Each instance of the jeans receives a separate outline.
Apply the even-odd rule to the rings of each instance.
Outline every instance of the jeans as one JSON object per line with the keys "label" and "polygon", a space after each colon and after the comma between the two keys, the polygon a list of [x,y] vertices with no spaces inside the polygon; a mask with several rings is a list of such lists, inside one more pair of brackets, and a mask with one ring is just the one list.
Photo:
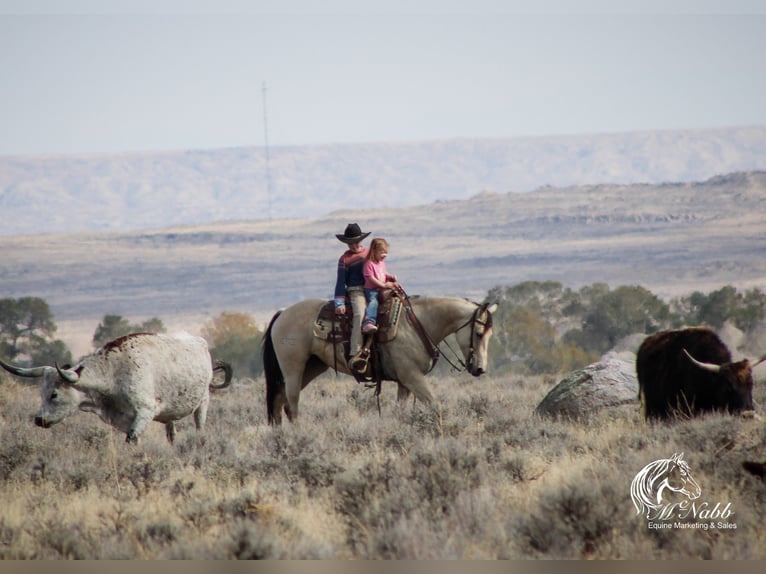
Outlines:
{"label": "jeans", "polygon": [[379,303],[378,300],[378,295],[379,291],[376,289],[365,288],[364,290],[367,301],[367,305],[365,313],[365,322],[369,322],[373,324],[376,324]]}
{"label": "jeans", "polygon": [[362,335],[361,331],[362,321],[365,314],[365,295],[361,286],[357,287],[351,287],[347,289],[348,296],[352,307],[353,313],[352,330],[350,344],[350,352],[352,356],[359,352],[362,344]]}

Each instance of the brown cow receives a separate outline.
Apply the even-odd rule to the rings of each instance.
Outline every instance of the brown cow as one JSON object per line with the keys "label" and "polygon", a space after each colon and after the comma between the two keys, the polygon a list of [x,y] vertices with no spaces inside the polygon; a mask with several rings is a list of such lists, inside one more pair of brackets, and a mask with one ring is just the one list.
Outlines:
{"label": "brown cow", "polygon": [[745,470],[761,479],[766,481],[766,463],[762,462],[752,461],[743,461],[742,465]]}
{"label": "brown cow", "polygon": [[730,351],[713,331],[703,326],[658,332],[646,338],[638,350],[636,364],[642,410],[645,417],[665,419],[675,415],[694,416],[704,412],[715,411],[739,412],[753,409],[752,392],[753,383],[752,368],[766,359],[766,354],[752,365],[747,359],[737,362],[732,362]]}

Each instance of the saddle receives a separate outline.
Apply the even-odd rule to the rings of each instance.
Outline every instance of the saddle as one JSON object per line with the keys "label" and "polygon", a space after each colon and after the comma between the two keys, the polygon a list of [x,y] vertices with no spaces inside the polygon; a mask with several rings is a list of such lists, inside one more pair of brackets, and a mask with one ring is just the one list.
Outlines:
{"label": "saddle", "polygon": [[[347,315],[336,315],[334,303],[331,299],[319,308],[313,327],[314,336],[327,341],[335,345],[342,344],[345,361],[350,365],[350,340],[353,311],[349,301],[346,305]],[[370,356],[377,356],[377,345],[388,343],[396,337],[403,304],[402,296],[392,290],[388,289],[382,291],[379,295],[379,307],[377,317],[377,331],[370,335],[365,335],[364,349],[368,350]],[[379,361],[370,361],[363,373],[352,370],[356,380],[368,382],[376,377],[375,366],[379,366]]]}

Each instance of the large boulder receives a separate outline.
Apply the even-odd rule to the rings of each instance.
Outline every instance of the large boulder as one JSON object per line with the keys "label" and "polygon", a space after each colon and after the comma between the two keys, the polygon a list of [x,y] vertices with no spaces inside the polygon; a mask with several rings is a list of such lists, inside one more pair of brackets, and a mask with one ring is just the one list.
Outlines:
{"label": "large boulder", "polygon": [[549,416],[561,416],[576,419],[586,418],[605,408],[616,407],[623,405],[638,405],[638,384],[635,369],[635,362],[616,358],[606,358],[570,374],[563,379],[544,397],[535,410],[537,414]]}

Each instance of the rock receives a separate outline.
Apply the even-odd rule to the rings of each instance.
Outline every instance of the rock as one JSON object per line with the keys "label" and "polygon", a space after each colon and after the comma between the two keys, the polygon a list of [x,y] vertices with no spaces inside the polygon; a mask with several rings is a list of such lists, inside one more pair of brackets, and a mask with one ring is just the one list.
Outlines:
{"label": "rock", "polygon": [[589,416],[603,409],[628,404],[638,405],[638,385],[635,369],[635,362],[612,358],[594,363],[570,374],[563,379],[544,397],[535,410],[537,414],[548,416],[562,416],[577,419]]}

